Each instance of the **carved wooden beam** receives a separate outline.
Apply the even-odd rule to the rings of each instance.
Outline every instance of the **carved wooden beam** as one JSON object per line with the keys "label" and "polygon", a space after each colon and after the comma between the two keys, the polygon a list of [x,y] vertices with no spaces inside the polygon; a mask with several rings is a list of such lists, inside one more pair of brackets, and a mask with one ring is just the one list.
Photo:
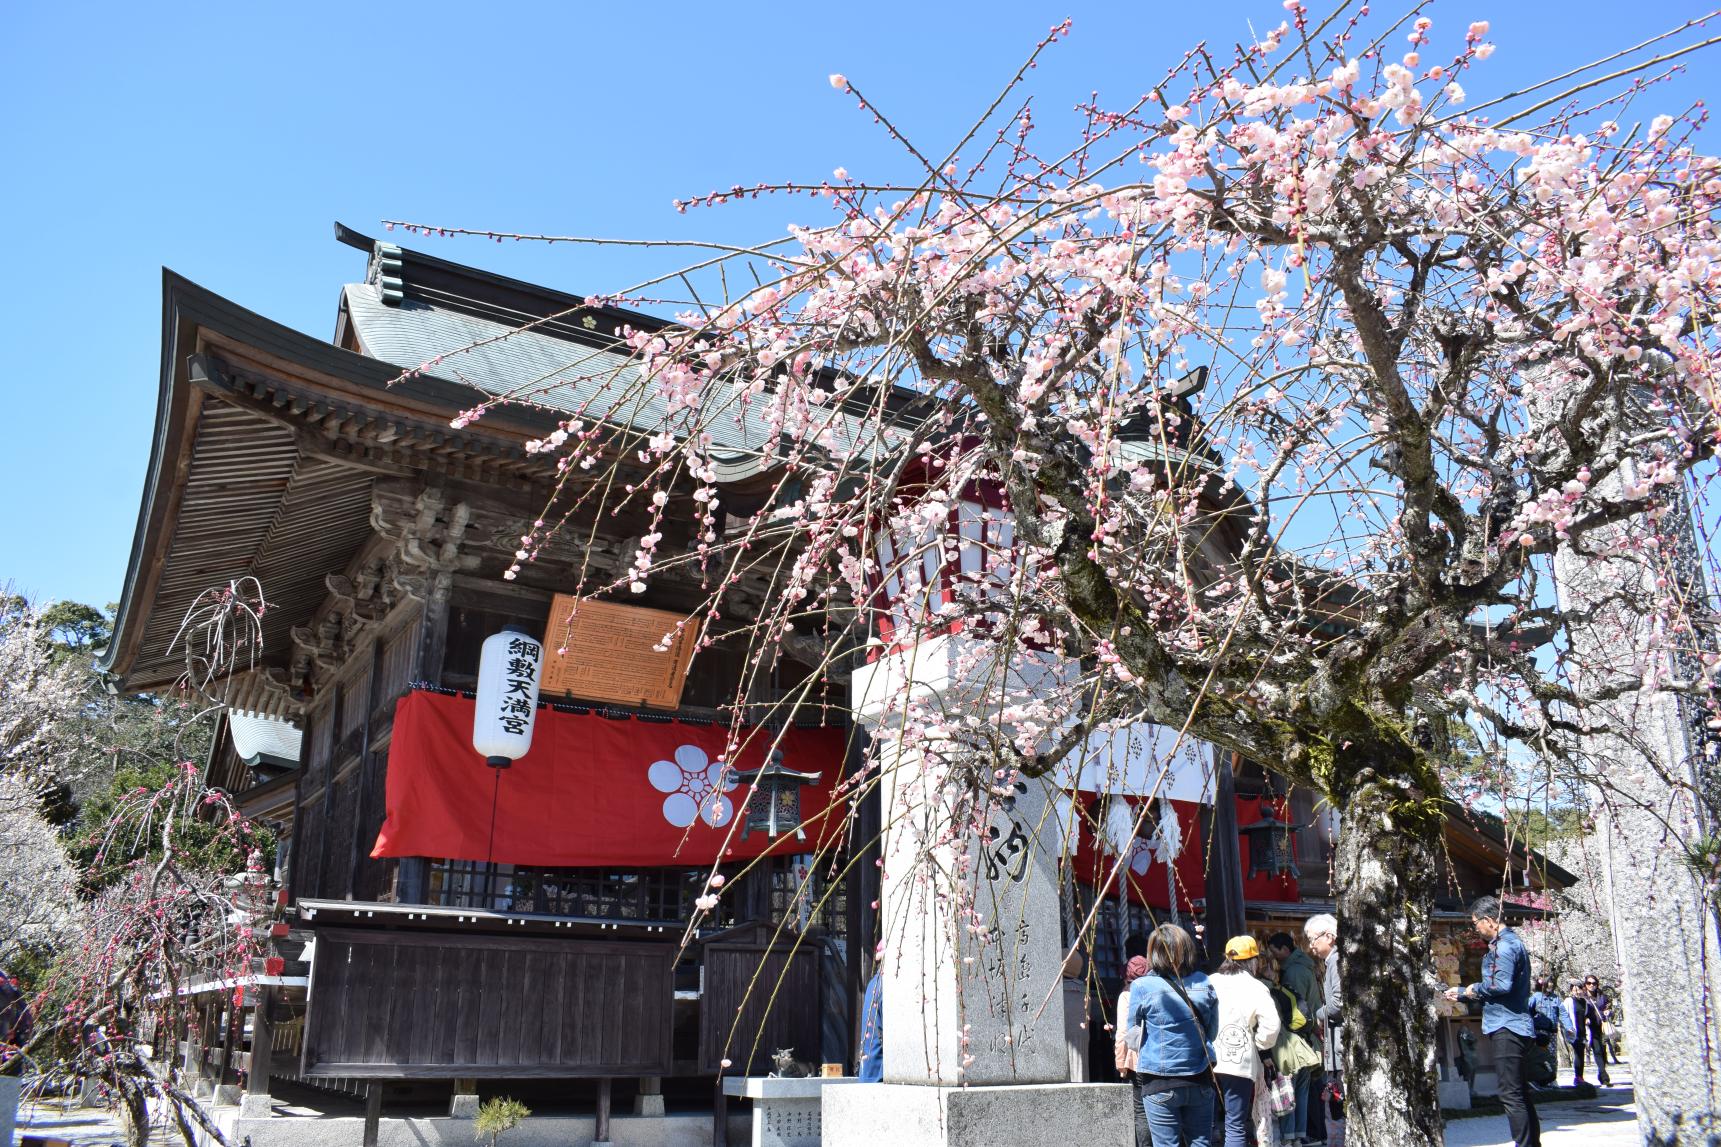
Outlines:
{"label": "carved wooden beam", "polygon": [[443,490],[433,487],[414,491],[395,483],[378,483],[373,494],[371,521],[378,533],[393,541],[393,556],[382,568],[385,572],[392,563],[391,588],[421,601],[445,599],[455,573],[476,569],[480,561],[477,555],[462,552],[473,517],[472,509],[464,500],[450,501]]}

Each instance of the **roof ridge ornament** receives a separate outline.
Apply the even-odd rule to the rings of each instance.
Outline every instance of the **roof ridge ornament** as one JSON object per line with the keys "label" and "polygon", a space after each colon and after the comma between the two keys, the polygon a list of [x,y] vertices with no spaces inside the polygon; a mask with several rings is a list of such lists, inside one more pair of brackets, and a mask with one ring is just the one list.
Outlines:
{"label": "roof ridge ornament", "polygon": [[374,246],[372,258],[368,267],[366,281],[378,288],[381,301],[388,306],[399,306],[404,299],[403,264],[402,250],[398,245],[379,241]]}

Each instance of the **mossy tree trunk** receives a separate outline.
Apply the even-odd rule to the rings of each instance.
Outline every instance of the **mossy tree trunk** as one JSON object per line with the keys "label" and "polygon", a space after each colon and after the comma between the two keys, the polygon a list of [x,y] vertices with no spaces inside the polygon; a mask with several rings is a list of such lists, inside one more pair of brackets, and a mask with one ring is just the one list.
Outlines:
{"label": "mossy tree trunk", "polygon": [[[1440,854],[1441,826],[1437,800],[1399,778],[1379,775],[1365,760],[1338,760],[1336,773],[1356,778],[1346,789],[1336,853],[1336,899],[1339,922],[1343,1057],[1348,1147],[1439,1147],[1443,1139],[1435,1066],[1437,1031],[1434,995],[1431,917]],[[1365,751],[1354,747],[1343,754],[1354,758]]]}

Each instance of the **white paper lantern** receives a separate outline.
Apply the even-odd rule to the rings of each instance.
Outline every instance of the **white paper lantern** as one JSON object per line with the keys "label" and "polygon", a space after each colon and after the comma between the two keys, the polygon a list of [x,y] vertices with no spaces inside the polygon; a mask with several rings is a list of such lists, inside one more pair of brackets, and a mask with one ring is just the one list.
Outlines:
{"label": "white paper lantern", "polygon": [[505,768],[530,750],[540,685],[543,657],[543,643],[524,629],[510,626],[486,639],[482,647],[476,693],[473,745],[492,767]]}

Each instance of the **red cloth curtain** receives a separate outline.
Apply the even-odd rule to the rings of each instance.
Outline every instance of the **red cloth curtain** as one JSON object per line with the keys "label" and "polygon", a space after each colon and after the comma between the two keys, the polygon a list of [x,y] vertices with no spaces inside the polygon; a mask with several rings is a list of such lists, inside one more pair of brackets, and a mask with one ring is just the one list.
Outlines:
{"label": "red cloth curtain", "polygon": [[[1192,910],[1192,901],[1205,897],[1204,845],[1199,822],[1200,803],[1172,800],[1181,835],[1181,850],[1172,862],[1179,911]],[[1156,860],[1144,841],[1135,843],[1126,855],[1119,876],[1106,886],[1108,900],[1118,896],[1118,880],[1124,881],[1130,901],[1162,910],[1170,909],[1166,864]],[[1104,832],[1104,825],[1093,823],[1100,798],[1092,792],[1076,793],[1080,826],[1074,872],[1077,879],[1096,889],[1108,879],[1119,858],[1097,846],[1095,834]],[[1114,795],[1111,800],[1124,802],[1133,810],[1138,810],[1143,798]],[[1158,823],[1152,819],[1143,825],[1142,834],[1151,835]]]}
{"label": "red cloth curtain", "polygon": [[[1181,850],[1173,863],[1179,910],[1190,910],[1190,901],[1205,898],[1206,842],[1200,833],[1199,803],[1173,800],[1181,832]],[[1131,901],[1163,910],[1170,907],[1165,865],[1154,859],[1145,842],[1133,845],[1118,879],[1124,879]],[[1095,835],[1104,827],[1093,823],[1099,796],[1085,792],[1076,795],[1083,811],[1074,872],[1079,881],[1097,888],[1109,875],[1118,858],[1096,846]],[[1301,900],[1297,880],[1287,874],[1249,876],[1250,845],[1246,838],[1238,841],[1246,900],[1294,903]],[[1238,824],[1245,825],[1257,822],[1270,810],[1283,820],[1290,818],[1287,803],[1282,798],[1236,797]],[[1113,796],[1135,810],[1143,799],[1131,796]],[[1117,896],[1116,880],[1109,885],[1107,897]],[[1152,834],[1154,823],[1144,824],[1143,833]]]}
{"label": "red cloth curtain", "polygon": [[[397,704],[386,777],[386,818],[371,853],[373,857],[422,856],[546,867],[708,865],[720,860],[812,851],[841,831],[842,802],[832,809],[833,789],[841,780],[846,729],[791,729],[779,735],[756,727],[731,731],[721,727],[539,710],[530,751],[497,777],[472,747],[473,701],[416,690]],[[734,781],[732,771],[759,768],[772,748],[782,748],[786,768],[821,773],[819,783],[799,790],[805,842],[791,832],[772,840],[759,831],[741,840],[741,811],[751,789]],[[732,738],[738,744],[727,772],[719,765]],[[490,845],[492,795],[497,795],[493,854]]]}

